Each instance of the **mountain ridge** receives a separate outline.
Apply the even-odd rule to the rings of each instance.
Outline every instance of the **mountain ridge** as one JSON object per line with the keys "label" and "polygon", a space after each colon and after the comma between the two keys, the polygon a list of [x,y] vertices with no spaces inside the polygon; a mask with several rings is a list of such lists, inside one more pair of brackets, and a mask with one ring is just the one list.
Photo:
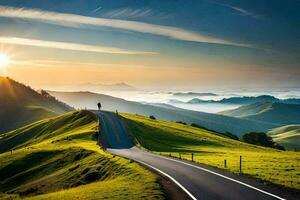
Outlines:
{"label": "mountain ridge", "polygon": [[148,116],[152,115],[160,119],[168,120],[173,121],[182,121],[188,123],[195,123],[207,128],[214,130],[218,132],[230,132],[239,136],[245,133],[252,131],[263,131],[279,126],[278,124],[273,124],[261,122],[257,122],[252,120],[242,119],[214,114],[207,113],[188,110],[175,107],[160,106],[156,106],[147,104],[143,104],[138,102],[129,101],[107,95],[89,92],[63,92],[47,91],[52,95],[62,101],[66,102],[77,108],[97,109],[97,103],[101,102],[103,110],[124,112]]}
{"label": "mountain ridge", "polygon": [[293,104],[300,104],[300,99],[296,98],[280,99],[270,95],[262,95],[258,96],[250,96],[236,97],[224,98],[220,100],[203,100],[198,98],[194,98],[186,102],[180,102],[183,103],[193,104],[208,103],[213,103],[232,104],[243,105],[256,103],[263,102],[270,102],[274,103],[276,102],[280,103]]}

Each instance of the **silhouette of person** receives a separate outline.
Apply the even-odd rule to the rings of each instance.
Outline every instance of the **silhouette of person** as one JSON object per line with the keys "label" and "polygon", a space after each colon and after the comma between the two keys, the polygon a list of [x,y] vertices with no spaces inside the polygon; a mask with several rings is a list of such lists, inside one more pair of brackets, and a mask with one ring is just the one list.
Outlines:
{"label": "silhouette of person", "polygon": [[102,109],[101,108],[101,103],[99,102],[98,104],[97,102],[98,110]]}

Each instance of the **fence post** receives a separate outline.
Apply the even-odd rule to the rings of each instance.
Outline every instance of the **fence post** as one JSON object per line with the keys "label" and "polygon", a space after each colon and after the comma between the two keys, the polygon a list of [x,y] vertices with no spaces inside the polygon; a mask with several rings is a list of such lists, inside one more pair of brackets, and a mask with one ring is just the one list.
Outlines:
{"label": "fence post", "polygon": [[194,156],[193,152],[191,156],[192,160],[193,162],[194,160]]}
{"label": "fence post", "polygon": [[224,161],[224,168],[227,168],[226,158]]}
{"label": "fence post", "polygon": [[242,156],[240,156],[240,175],[242,172]]}

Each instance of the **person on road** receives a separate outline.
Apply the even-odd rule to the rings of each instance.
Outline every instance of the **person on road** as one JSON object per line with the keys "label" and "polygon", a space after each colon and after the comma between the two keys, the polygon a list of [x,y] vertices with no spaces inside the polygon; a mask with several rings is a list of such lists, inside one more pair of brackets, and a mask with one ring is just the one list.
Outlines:
{"label": "person on road", "polygon": [[98,109],[99,111],[101,108],[101,103],[99,102],[97,103]]}

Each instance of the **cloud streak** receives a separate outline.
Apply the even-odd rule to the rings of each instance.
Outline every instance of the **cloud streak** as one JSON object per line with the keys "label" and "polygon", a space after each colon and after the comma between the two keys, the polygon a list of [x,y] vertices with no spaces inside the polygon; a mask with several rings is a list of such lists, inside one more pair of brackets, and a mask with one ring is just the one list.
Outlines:
{"label": "cloud streak", "polygon": [[101,53],[116,54],[157,54],[154,52],[134,51],[124,49],[116,48],[102,46],[84,45],[86,44],[72,43],[62,42],[43,40],[39,40],[26,38],[12,37],[0,37],[0,43],[16,45],[29,46],[39,47],[50,48],[66,50],[78,51],[87,52]]}
{"label": "cloud streak", "polygon": [[227,4],[216,2],[212,2],[214,3],[224,7],[229,8],[239,13],[243,16],[249,16],[256,19],[260,19],[264,17],[263,16],[258,14],[256,14],[242,8],[234,6]]}
{"label": "cloud streak", "polygon": [[13,60],[12,59],[11,64],[16,65],[27,66],[25,65],[32,66],[51,67],[61,67],[70,66],[74,67],[75,66],[80,67],[84,66],[85,67],[97,67],[95,68],[104,67],[102,68],[112,67],[116,68],[116,67],[120,68],[121,67],[133,67],[131,66],[138,68],[143,67],[143,65],[136,65],[123,63],[123,64],[108,63],[104,63],[84,62],[69,61],[55,60],[30,60],[26,59],[28,60]]}
{"label": "cloud streak", "polygon": [[91,26],[102,27],[108,27],[110,28],[127,30],[137,32],[150,34],[162,36],[178,40],[195,42],[217,44],[236,46],[243,47],[253,47],[249,44],[240,43],[220,38],[205,35],[175,27],[165,26],[127,20],[112,19],[91,17],[73,14],[53,12],[41,10],[33,9],[18,8],[12,7],[0,6],[0,17],[17,18],[29,20],[39,21],[45,23],[58,24],[56,25],[76,27],[79,28],[87,25]]}
{"label": "cloud streak", "polygon": [[151,9],[138,9],[126,8],[122,8],[124,9],[120,9],[114,10],[104,13],[103,17],[114,18],[137,18],[146,17],[151,15],[152,11]]}

